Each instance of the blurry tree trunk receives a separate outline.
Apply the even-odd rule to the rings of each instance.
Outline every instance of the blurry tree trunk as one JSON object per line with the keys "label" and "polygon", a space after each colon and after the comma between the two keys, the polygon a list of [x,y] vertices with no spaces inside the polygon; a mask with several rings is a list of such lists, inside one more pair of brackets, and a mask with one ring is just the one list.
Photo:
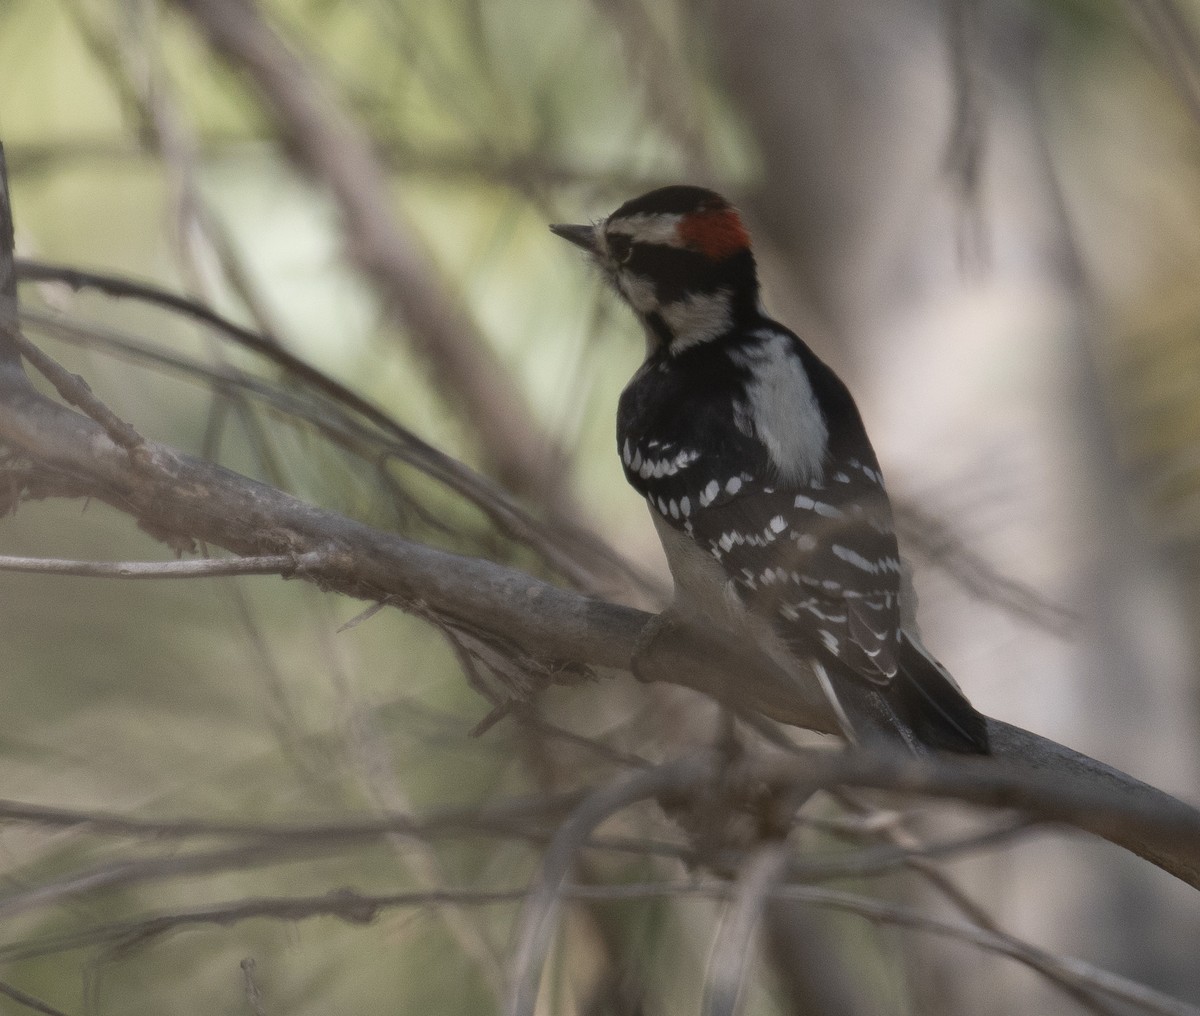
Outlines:
{"label": "blurry tree trunk", "polygon": [[[966,0],[856,0],[849,2],[751,0],[717,4],[715,16],[725,80],[757,143],[764,169],[748,209],[779,253],[781,266],[767,267],[768,296],[784,315],[799,316],[799,289],[833,336],[827,355],[849,373],[897,494],[916,497],[952,520],[964,540],[1009,571],[1024,565],[1023,579],[1071,603],[1085,618],[1069,643],[982,608],[934,575],[917,574],[926,591],[925,634],[986,711],[1049,732],[1153,780],[1196,768],[1186,708],[1187,676],[1195,671],[1178,595],[1131,511],[1090,346],[1099,328],[1048,151],[1038,90],[1040,27],[1023,4]],[[1081,923],[1130,929],[1129,952],[1157,964],[1146,919],[1120,904],[1122,893],[1088,894],[1055,866],[1052,873],[1023,872],[1016,881],[1025,888],[1020,908],[1036,927],[1074,933]],[[988,404],[997,376],[1007,379],[1006,403]],[[968,647],[983,644],[998,649],[985,659]],[[1114,885],[1130,869],[1114,860]]]}

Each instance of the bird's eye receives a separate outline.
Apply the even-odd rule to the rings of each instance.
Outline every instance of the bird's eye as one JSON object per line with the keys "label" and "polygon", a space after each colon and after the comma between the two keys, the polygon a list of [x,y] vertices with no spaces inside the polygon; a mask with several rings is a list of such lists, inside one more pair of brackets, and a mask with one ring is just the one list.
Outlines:
{"label": "bird's eye", "polygon": [[630,258],[632,251],[631,239],[627,236],[620,234],[614,234],[607,238],[608,251],[613,261],[619,264],[625,264]]}

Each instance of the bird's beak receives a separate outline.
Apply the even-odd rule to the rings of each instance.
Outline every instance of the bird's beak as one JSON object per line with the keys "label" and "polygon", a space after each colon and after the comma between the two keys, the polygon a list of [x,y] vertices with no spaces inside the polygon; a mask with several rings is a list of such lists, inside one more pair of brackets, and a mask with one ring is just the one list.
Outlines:
{"label": "bird's beak", "polygon": [[588,224],[576,225],[570,224],[552,224],[548,227],[556,235],[565,239],[593,255],[597,253],[597,242],[595,226]]}

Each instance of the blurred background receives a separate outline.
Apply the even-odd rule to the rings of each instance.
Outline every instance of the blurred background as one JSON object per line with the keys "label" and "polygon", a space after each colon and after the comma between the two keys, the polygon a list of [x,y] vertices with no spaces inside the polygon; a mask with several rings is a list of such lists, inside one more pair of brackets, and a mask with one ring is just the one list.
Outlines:
{"label": "blurred background", "polygon": [[[661,604],[666,572],[642,502],[624,485],[612,440],[616,399],[643,350],[636,324],[546,223],[599,218],[633,195],[671,181],[712,185],[740,204],[755,239],[769,307],[844,375],[861,404],[900,512],[926,639],[983,712],[1049,736],[1200,805],[1200,287],[1200,86],[1195,7],[1138,0],[711,0],[228,0],[6,0],[0,7],[0,138],[7,152],[19,255],[150,281],[203,300],[371,400],[416,436],[486,477],[563,552],[551,555],[412,462],[336,441],[283,400],[297,385],[274,366],[178,315],[52,284],[22,287],[30,334],[142,432],[378,526],[645,607]],[[464,676],[461,642],[423,618],[387,609],[346,630],[364,605],[273,578],[143,583],[0,574],[0,797],[164,819],[309,821],[464,804],[603,781],[623,754],[659,759],[714,736],[714,713],[696,695],[616,679],[548,690],[472,737],[507,686]],[[15,826],[0,829],[3,892],[25,901],[0,922],[0,977],[69,1012],[498,1012],[515,906],[386,910],[373,924],[259,919],[146,936],[69,939],[81,929],[248,896],[525,884],[538,854],[517,840],[437,844],[395,839],[269,864],[67,885],[65,879],[184,849],[180,844]],[[1046,949],[1079,957],[1200,1005],[1200,907],[1183,884],[1101,842],[1048,831],[947,866],[1000,926]],[[661,901],[570,910],[542,993],[545,1013],[695,1012],[719,906]],[[811,917],[863,1013],[1126,1012],[1086,1005],[1002,957],[845,917]],[[167,559],[169,550],[103,504],[29,502],[0,522],[0,553],[88,559]],[[789,1012],[789,996],[764,954],[751,976],[744,1012]],[[639,855],[587,862],[595,880],[648,876],[666,861]],[[916,879],[850,884],[950,914]],[[258,33],[285,56],[283,77],[252,63]],[[595,547],[616,546],[635,574]],[[645,836],[661,819],[631,817]]]}

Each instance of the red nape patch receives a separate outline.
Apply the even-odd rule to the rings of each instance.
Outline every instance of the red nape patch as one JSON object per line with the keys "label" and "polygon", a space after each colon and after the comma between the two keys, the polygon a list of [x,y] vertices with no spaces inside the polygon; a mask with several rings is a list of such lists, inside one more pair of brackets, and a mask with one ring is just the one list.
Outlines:
{"label": "red nape patch", "polygon": [[750,247],[749,236],[735,209],[726,207],[692,213],[682,219],[678,227],[679,239],[689,248],[697,250],[715,260],[724,259]]}

